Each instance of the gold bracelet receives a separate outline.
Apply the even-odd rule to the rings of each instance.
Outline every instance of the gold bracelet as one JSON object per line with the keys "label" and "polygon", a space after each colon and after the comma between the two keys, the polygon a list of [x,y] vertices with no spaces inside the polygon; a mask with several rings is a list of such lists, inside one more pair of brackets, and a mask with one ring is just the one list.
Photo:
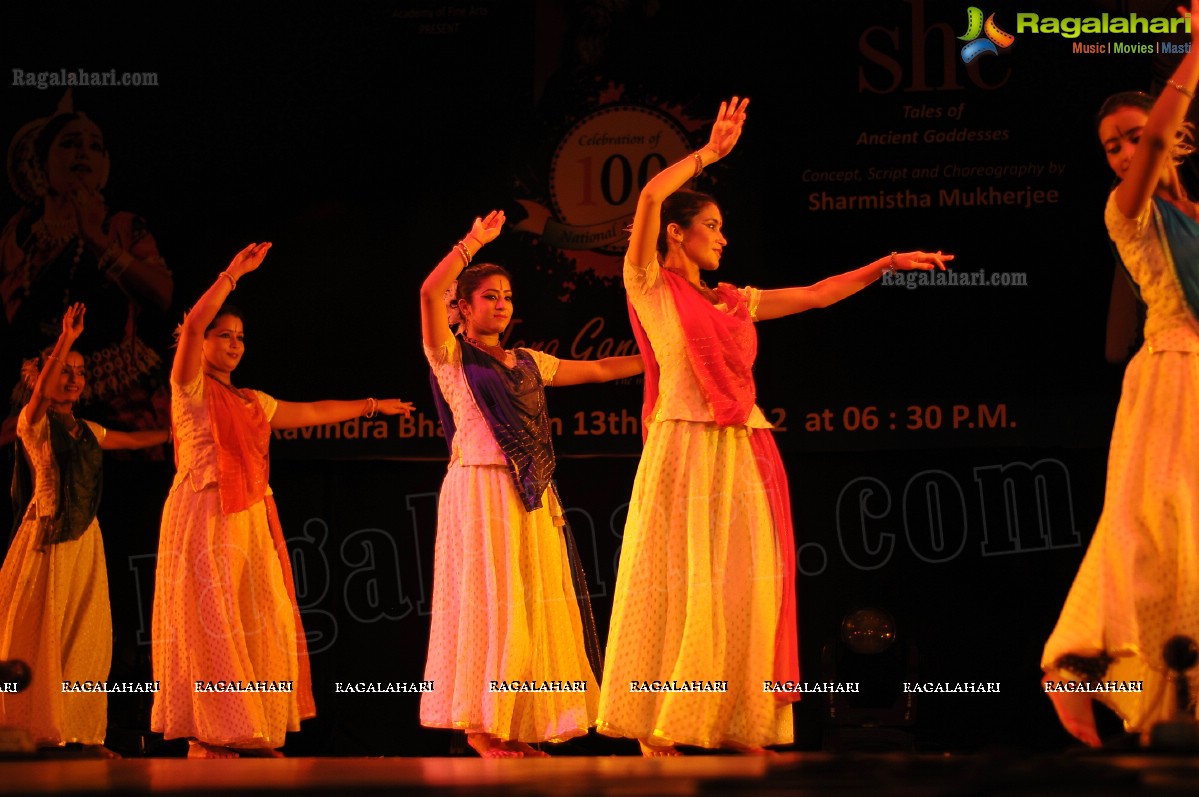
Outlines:
{"label": "gold bracelet", "polygon": [[121,251],[119,245],[114,241],[105,248],[98,259],[97,264],[97,268],[112,280],[120,273],[114,274],[113,269]]}
{"label": "gold bracelet", "polygon": [[695,169],[693,175],[692,180],[696,179],[701,174],[704,167],[700,153],[703,149],[693,152],[693,157],[695,161]]}
{"label": "gold bracelet", "polygon": [[464,240],[460,240],[454,247],[462,257],[464,261],[464,269],[470,266],[472,258],[466,245]]}
{"label": "gold bracelet", "polygon": [[126,252],[123,251],[115,257],[110,265],[107,274],[114,279],[120,277],[129,267],[134,259]]}
{"label": "gold bracelet", "polygon": [[236,290],[237,282],[235,278],[226,271],[223,271],[220,275],[228,279],[231,287],[230,289],[232,293],[232,291]]}
{"label": "gold bracelet", "polygon": [[368,397],[366,401],[366,410],[364,413],[364,417],[368,418],[373,418],[377,414],[378,406],[378,401],[372,397]]}
{"label": "gold bracelet", "polygon": [[1188,89],[1175,81],[1172,78],[1167,81],[1168,86],[1178,91],[1190,99],[1194,100],[1194,92]]}

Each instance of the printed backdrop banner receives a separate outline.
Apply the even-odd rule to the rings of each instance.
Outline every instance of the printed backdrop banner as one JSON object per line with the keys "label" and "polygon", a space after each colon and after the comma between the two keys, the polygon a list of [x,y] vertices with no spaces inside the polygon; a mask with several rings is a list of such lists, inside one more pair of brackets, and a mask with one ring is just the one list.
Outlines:
{"label": "printed backdrop banner", "polygon": [[[253,38],[240,26],[210,25],[214,44],[176,48],[149,35],[136,52],[93,40],[85,30],[5,25],[11,69],[0,120],[13,136],[32,120],[51,116],[69,85],[75,105],[102,129],[112,173],[101,193],[109,212],[127,211],[144,222],[174,280],[168,305],[136,285],[96,326],[131,323],[168,366],[170,329],[245,242],[270,238],[276,245],[261,272],[246,278],[233,299],[247,311],[247,354],[237,378],[287,399],[400,395],[418,404],[413,419],[363,419],[276,434],[279,458],[436,458],[445,455],[419,346],[417,289],[423,276],[483,212],[503,207],[510,223],[482,256],[512,270],[517,311],[504,343],[538,347],[562,357],[591,358],[636,352],[619,280],[622,254],[639,189],[658,170],[703,144],[719,101],[736,92],[753,98],[738,149],[695,181],[721,203],[728,244],[717,279],[769,288],[805,284],[910,249],[944,250],[957,256],[946,274],[899,274],[834,307],[762,324],[757,397],[786,451],[1078,445],[1100,446],[1108,433],[1118,371],[1103,358],[1114,267],[1100,218],[1111,180],[1093,129],[1094,110],[1110,90],[1149,87],[1185,34],[1052,32],[1103,13],[1102,3],[1057,2],[1053,16],[934,0],[805,7],[802,26],[781,25],[763,12],[728,15],[714,76],[698,68],[699,22],[667,2],[652,11],[634,4],[601,25],[570,4],[376,2],[270,19],[285,35]],[[638,454],[640,380],[550,392],[557,447],[562,454]],[[53,338],[62,285],[29,272],[30,229],[47,200],[24,201],[14,185],[4,200],[14,221],[2,256],[8,324],[20,322],[20,302],[42,291],[43,316],[4,335],[4,367],[14,383],[16,362]],[[151,427],[162,420],[147,413],[128,424]]]}

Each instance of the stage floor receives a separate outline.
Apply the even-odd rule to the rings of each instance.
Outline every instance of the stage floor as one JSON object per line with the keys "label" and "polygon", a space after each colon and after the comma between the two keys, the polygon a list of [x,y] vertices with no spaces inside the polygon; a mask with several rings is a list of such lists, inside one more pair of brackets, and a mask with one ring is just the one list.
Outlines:
{"label": "stage floor", "polygon": [[971,755],[856,754],[786,753],[771,757],[716,755],[650,760],[633,756],[567,757],[533,760],[482,760],[475,758],[310,758],[195,761],[167,758],[108,760],[25,760],[0,763],[0,794],[112,794],[227,795],[285,793],[295,795],[354,794],[469,795],[788,795],[853,797],[869,795],[1067,795],[1193,795],[1199,793],[1199,756],[1087,753],[1040,756],[1007,752]]}

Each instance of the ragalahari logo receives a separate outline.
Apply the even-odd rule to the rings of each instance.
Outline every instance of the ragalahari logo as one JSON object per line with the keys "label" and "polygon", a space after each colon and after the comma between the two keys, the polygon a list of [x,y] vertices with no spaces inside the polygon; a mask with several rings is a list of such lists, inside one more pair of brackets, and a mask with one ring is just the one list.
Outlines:
{"label": "ragalahari logo", "polygon": [[[967,32],[957,38],[968,43],[961,49],[961,56],[964,63],[968,64],[984,53],[998,55],[1000,49],[1008,49],[1015,40],[1014,36],[1000,29],[994,22],[994,13],[985,19],[985,24],[982,9],[972,6],[967,9],[968,25]],[[986,38],[978,38],[984,33]]]}

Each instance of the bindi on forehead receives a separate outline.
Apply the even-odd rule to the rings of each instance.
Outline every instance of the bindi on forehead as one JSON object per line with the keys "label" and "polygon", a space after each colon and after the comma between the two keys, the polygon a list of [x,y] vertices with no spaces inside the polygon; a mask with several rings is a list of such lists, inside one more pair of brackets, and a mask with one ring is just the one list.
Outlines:
{"label": "bindi on forehead", "polygon": [[1145,126],[1145,120],[1143,116],[1132,120],[1126,119],[1120,120],[1114,115],[1107,117],[1099,127],[1099,141],[1104,144],[1109,144],[1113,141],[1120,141],[1140,132]]}

